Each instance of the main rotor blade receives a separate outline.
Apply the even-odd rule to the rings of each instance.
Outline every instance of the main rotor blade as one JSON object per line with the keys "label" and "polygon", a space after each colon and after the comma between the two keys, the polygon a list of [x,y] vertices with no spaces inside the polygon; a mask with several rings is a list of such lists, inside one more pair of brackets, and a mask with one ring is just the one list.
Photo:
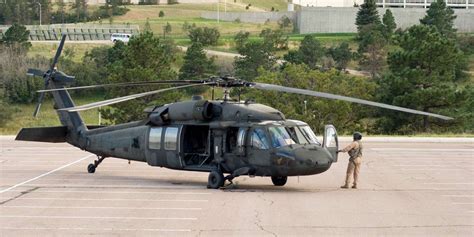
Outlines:
{"label": "main rotor blade", "polygon": [[48,92],[64,90],[72,90],[87,89],[98,88],[111,87],[118,86],[116,87],[133,86],[151,85],[156,84],[198,84],[203,83],[203,81],[189,80],[166,80],[164,81],[149,81],[139,82],[117,83],[103,84],[84,86],[74,87],[64,88],[60,88],[43,90],[39,90],[36,92]]}
{"label": "main rotor blade", "polygon": [[92,103],[84,105],[74,107],[59,109],[59,111],[66,111],[71,112],[88,110],[91,109],[114,104],[126,101],[143,97],[163,92],[172,90],[185,88],[190,87],[206,85],[212,83],[203,83],[201,84],[197,84],[187,85],[175,87],[167,88],[153,91],[136,94],[120,97],[102,101]]}
{"label": "main rotor blade", "polygon": [[63,49],[64,44],[66,39],[66,34],[63,34],[58,48],[56,52],[55,56],[53,60],[53,62],[50,68],[50,72],[49,76],[50,78],[53,73],[53,71],[58,61],[60,56]]}
{"label": "main rotor blade", "polygon": [[437,114],[416,110],[402,107],[385,104],[356,98],[338,95],[327,93],[295,88],[281,86],[277,85],[261,83],[254,83],[249,87],[264,90],[277,91],[298,94],[307,95],[316,97],[320,97],[330,99],[340,100],[372,106],[379,107],[387,109],[400,111],[409,113],[430,116],[438,118],[445,120],[450,120],[454,118]]}

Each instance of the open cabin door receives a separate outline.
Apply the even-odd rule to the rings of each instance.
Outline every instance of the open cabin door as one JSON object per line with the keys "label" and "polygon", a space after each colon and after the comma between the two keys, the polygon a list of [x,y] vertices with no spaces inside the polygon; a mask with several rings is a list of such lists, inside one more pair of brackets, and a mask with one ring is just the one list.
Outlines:
{"label": "open cabin door", "polygon": [[337,160],[338,152],[337,154],[338,148],[338,141],[337,132],[334,126],[332,125],[326,125],[324,131],[323,147],[327,148],[332,157],[333,161],[333,162],[337,162]]}

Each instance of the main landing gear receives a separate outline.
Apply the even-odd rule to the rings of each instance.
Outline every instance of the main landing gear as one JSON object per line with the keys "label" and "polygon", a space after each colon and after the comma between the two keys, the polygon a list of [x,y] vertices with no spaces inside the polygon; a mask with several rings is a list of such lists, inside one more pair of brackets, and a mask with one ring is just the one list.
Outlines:
{"label": "main landing gear", "polygon": [[287,176],[272,176],[271,179],[274,185],[277,186],[284,186],[286,184],[287,180]]}
{"label": "main landing gear", "polygon": [[97,160],[94,161],[94,163],[89,164],[87,168],[89,174],[90,173],[95,173],[96,168],[100,165],[99,164],[107,157],[101,156],[97,156]]}
{"label": "main landing gear", "polygon": [[224,177],[223,173],[219,170],[214,170],[209,173],[208,182],[207,188],[217,189],[223,187],[226,180],[230,182],[230,184],[232,184],[232,180],[236,177],[232,175],[228,175]]}

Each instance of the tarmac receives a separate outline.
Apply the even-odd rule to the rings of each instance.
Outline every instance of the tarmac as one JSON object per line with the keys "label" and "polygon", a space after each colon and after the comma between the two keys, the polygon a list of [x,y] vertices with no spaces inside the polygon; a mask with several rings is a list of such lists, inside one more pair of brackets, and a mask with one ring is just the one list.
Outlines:
{"label": "tarmac", "polygon": [[[284,187],[273,186],[270,178],[254,177],[240,177],[235,179],[234,185],[218,190],[206,189],[207,173],[177,171],[163,168],[151,167],[144,163],[108,158],[98,168],[95,174],[88,174],[86,166],[96,158],[92,155],[66,144],[35,143],[14,141],[12,137],[0,137],[0,236],[246,236],[474,236],[474,138],[368,138],[364,140],[364,154],[359,189],[340,189],[344,179],[348,159],[347,154],[341,154],[337,163],[324,173],[312,176],[290,177]],[[348,145],[350,139],[341,138],[340,146]]]}

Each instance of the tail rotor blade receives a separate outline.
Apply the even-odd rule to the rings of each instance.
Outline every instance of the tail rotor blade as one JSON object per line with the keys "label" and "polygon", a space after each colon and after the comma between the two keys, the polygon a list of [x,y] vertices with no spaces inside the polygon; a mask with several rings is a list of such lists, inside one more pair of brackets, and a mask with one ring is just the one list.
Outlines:
{"label": "tail rotor blade", "polygon": [[40,93],[37,105],[34,112],[33,116],[36,118],[38,114],[42,104],[42,102],[44,98],[44,93]]}
{"label": "tail rotor blade", "polygon": [[63,49],[64,44],[66,39],[66,35],[64,34],[63,34],[61,39],[60,44],[56,52],[56,54],[53,60],[53,62],[50,68],[50,75],[52,75],[52,73],[58,61]]}
{"label": "tail rotor blade", "polygon": [[35,76],[42,77],[44,76],[44,72],[42,70],[36,69],[28,69],[27,74],[29,76]]}

